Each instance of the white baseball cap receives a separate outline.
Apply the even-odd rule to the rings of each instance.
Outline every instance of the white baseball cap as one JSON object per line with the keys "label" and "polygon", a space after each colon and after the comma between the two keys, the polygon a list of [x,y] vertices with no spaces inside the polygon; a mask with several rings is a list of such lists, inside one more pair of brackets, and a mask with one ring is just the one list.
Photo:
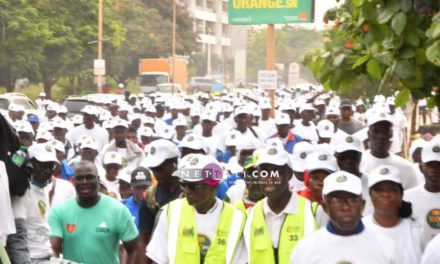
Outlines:
{"label": "white baseball cap", "polygon": [[335,143],[336,149],[334,150],[338,153],[341,153],[347,151],[353,151],[362,152],[361,143],[360,139],[354,136],[350,135],[342,135],[344,136],[339,136],[335,138]]}
{"label": "white baseball cap", "polygon": [[144,124],[150,124],[154,125],[155,123],[155,119],[153,117],[147,116],[142,116],[141,122]]}
{"label": "white baseball cap", "polygon": [[196,150],[204,150],[206,154],[208,151],[208,149],[206,145],[201,137],[197,135],[189,134],[191,135],[186,135],[182,140],[179,145],[179,147],[184,147]]}
{"label": "white baseball cap", "polygon": [[62,105],[60,105],[58,109],[57,113],[66,113],[67,115],[68,111],[68,110],[66,106]]}
{"label": "white baseball cap", "polygon": [[271,138],[267,139],[265,143],[266,143],[265,146],[282,147],[284,148],[282,141],[277,137],[273,137],[275,138]]}
{"label": "white baseball cap", "polygon": [[181,126],[189,127],[188,126],[188,124],[186,120],[182,118],[177,118],[179,119],[175,119],[172,123],[174,127]]}
{"label": "white baseball cap", "polygon": [[81,112],[89,115],[93,115],[97,116],[97,112],[95,107],[91,105],[86,105],[81,111]]}
{"label": "white baseball cap", "polygon": [[93,141],[93,138],[88,138],[85,140],[81,140],[80,147],[80,149],[84,149],[87,148],[95,150],[98,150],[97,145],[94,139]]}
{"label": "white baseball cap", "polygon": [[401,184],[401,179],[399,175],[399,170],[397,167],[389,165],[380,165],[380,166],[376,168],[372,171],[370,173],[368,176],[368,187],[370,188],[374,186],[376,184],[380,182],[387,181],[391,181],[396,183]]}
{"label": "white baseball cap", "polygon": [[67,125],[66,121],[61,118],[55,118],[52,122],[52,127],[55,128],[67,129]]}
{"label": "white baseball cap", "polygon": [[225,141],[225,145],[228,146],[236,146],[238,141],[239,135],[237,131],[233,131],[226,137]]}
{"label": "white baseball cap", "polygon": [[426,145],[422,148],[422,155],[421,153],[422,162],[425,163],[433,161],[439,161],[440,163],[440,142],[433,142]]}
{"label": "white baseball cap", "polygon": [[73,124],[77,125],[78,124],[82,124],[83,122],[83,116],[81,115],[77,115],[73,116],[72,120]]}
{"label": "white baseball cap", "polygon": [[102,123],[102,127],[106,129],[112,129],[113,127],[113,120],[104,120]]}
{"label": "white baseball cap", "polygon": [[138,129],[138,133],[139,137],[142,136],[149,137],[153,136],[154,132],[152,129],[153,128],[147,127],[141,127]]}
{"label": "white baseball cap", "polygon": [[291,121],[289,115],[285,113],[278,113],[275,118],[275,124],[278,125],[287,125],[285,124],[289,125]]}
{"label": "white baseball cap", "polygon": [[44,92],[40,92],[39,95],[39,97],[46,97],[46,93]]}
{"label": "white baseball cap", "polygon": [[237,150],[259,149],[261,146],[262,148],[260,140],[252,136],[245,137],[241,136],[239,140],[237,140],[236,145],[235,144]]}
{"label": "white baseball cap", "polygon": [[301,112],[306,111],[308,110],[311,111],[315,111],[315,109],[312,104],[308,103],[304,103],[306,104],[303,104],[300,106],[299,113],[303,113]]}
{"label": "white baseball cap", "polygon": [[332,115],[336,116],[340,116],[340,109],[336,107],[331,107],[327,108],[326,112],[326,116],[330,116]]}
{"label": "white baseball cap", "polygon": [[65,153],[65,148],[64,144],[61,141],[54,139],[51,141],[47,143],[50,143],[54,148],[54,149],[63,153]]}
{"label": "white baseball cap", "polygon": [[43,140],[49,141],[53,140],[53,136],[49,131],[45,130],[38,130],[37,134],[35,138],[36,140],[41,139],[45,139]]}
{"label": "white baseball cap", "polygon": [[270,146],[266,146],[263,150],[259,151],[256,152],[257,156],[257,159],[256,166],[260,166],[262,164],[271,164],[279,166],[281,166],[288,165],[292,169],[292,165],[288,154],[282,147]]}
{"label": "white baseball cap", "polygon": [[25,121],[20,121],[15,123],[15,128],[17,132],[21,132],[32,133],[30,134],[35,135],[34,131],[31,124],[29,122]]}
{"label": "white baseball cap", "polygon": [[379,111],[372,114],[372,115],[367,118],[368,127],[370,127],[375,124],[380,122],[385,121],[391,124],[391,125],[393,124],[392,119],[388,113],[384,111]]}
{"label": "white baseball cap", "polygon": [[271,109],[272,107],[270,101],[268,99],[264,99],[260,101],[259,104],[260,109]]}
{"label": "white baseball cap", "polygon": [[24,112],[24,110],[25,110],[23,106],[18,104],[12,103],[11,103],[8,108],[9,111],[18,112]]}
{"label": "white baseball cap", "polygon": [[201,115],[200,110],[196,107],[192,107],[190,110],[190,116],[192,117],[199,116]]}
{"label": "white baseball cap", "polygon": [[332,172],[336,171],[338,169],[337,164],[337,162],[334,156],[328,153],[320,151],[316,151],[308,155],[308,156],[306,160],[306,170],[310,171],[323,170],[327,171]]}
{"label": "white baseball cap", "polygon": [[112,164],[116,164],[121,165],[122,163],[122,156],[120,153],[113,151],[109,151],[104,154],[103,164],[105,165]]}
{"label": "white baseball cap", "polygon": [[208,110],[208,111],[203,112],[203,114],[202,114],[200,119],[201,121],[206,120],[213,122],[217,122],[217,116],[216,112],[212,110]]}
{"label": "white baseball cap", "polygon": [[159,139],[152,142],[146,146],[146,152],[145,150],[146,157],[142,162],[141,166],[148,168],[153,168],[158,166],[162,164],[165,160],[179,157],[179,151],[177,147],[174,143],[169,140],[163,139]]}
{"label": "white baseball cap", "polygon": [[327,120],[322,120],[318,122],[317,127],[317,131],[320,137],[323,138],[332,138],[334,134],[334,125],[331,121]]}
{"label": "white baseball cap", "polygon": [[409,151],[409,155],[410,153],[411,157],[418,148],[422,148],[426,145],[430,143],[429,142],[424,140],[423,138],[419,138],[419,139],[412,141],[411,144]]}
{"label": "white baseball cap", "polygon": [[251,112],[248,106],[244,105],[243,105],[236,107],[234,111],[234,117],[235,117],[241,114],[251,114]]}
{"label": "white baseball cap", "polygon": [[304,141],[299,141],[301,142],[296,143],[293,149],[292,162],[293,170],[299,172],[304,172],[306,168],[306,160],[308,156],[309,155],[314,152],[314,148],[312,144],[308,142]]}
{"label": "white baseball cap", "polygon": [[118,118],[118,119],[113,120],[112,124],[112,128],[121,127],[128,128],[129,126],[127,121],[123,119]]}
{"label": "white baseball cap", "polygon": [[41,143],[39,144],[34,144],[29,147],[28,152],[30,159],[34,158],[41,162],[55,162],[59,164],[59,162],[56,157],[56,153],[54,148],[53,147],[50,143]]}
{"label": "white baseball cap", "polygon": [[212,156],[200,154],[194,154],[187,158],[182,167],[179,168],[179,173],[178,174],[181,180],[187,182],[196,182],[203,181],[206,185],[216,186],[222,180],[223,176],[223,172],[222,168],[218,162]]}
{"label": "white baseball cap", "polygon": [[323,184],[323,191],[322,189],[323,197],[333,192],[341,191],[351,193],[355,195],[362,195],[362,184],[360,178],[348,172],[344,171],[337,171],[325,177]]}
{"label": "white baseball cap", "polygon": [[160,128],[158,132],[156,134],[157,136],[162,138],[164,139],[171,140],[175,133],[175,129],[173,127],[166,125],[164,125],[164,126]]}

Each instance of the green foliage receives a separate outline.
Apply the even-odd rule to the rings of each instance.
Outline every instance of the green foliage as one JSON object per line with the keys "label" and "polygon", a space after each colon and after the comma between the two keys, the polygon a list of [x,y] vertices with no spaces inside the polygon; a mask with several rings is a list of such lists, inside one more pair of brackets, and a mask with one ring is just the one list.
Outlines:
{"label": "green foliage", "polygon": [[[325,33],[325,44],[322,49],[309,51],[304,60],[317,78],[327,90],[333,90],[339,93],[350,91],[360,94],[358,79],[368,80],[370,86],[365,88],[373,91],[365,93],[373,95],[377,93],[393,94],[398,91],[397,104],[404,104],[411,96],[418,99],[432,96],[432,88],[440,84],[440,14],[433,17],[419,15],[412,7],[413,0],[353,0],[347,2],[340,7],[329,10],[325,16],[325,20],[333,21],[335,26]],[[436,95],[436,104],[440,106],[440,101]]]}
{"label": "green foliage", "polygon": [[[298,27],[287,26],[281,29],[277,29],[275,33],[275,38],[276,62],[284,64],[286,75],[289,64],[293,62],[300,62],[302,56],[311,48],[318,48],[322,47],[323,37],[320,32],[305,29]],[[258,73],[258,71],[266,69],[266,57],[267,33],[266,29],[251,29],[248,34],[247,49],[247,80],[256,82]],[[302,78],[312,80],[313,78],[306,68],[301,67],[301,72]]]}

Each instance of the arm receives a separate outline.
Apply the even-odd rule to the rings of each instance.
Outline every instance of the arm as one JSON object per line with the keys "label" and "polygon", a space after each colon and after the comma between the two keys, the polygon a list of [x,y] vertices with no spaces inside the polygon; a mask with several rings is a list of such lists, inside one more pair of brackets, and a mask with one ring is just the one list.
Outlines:
{"label": "arm", "polygon": [[59,258],[60,254],[62,251],[62,245],[63,239],[59,237],[51,236],[50,239],[51,246],[52,248],[53,256]]}
{"label": "arm", "polygon": [[142,259],[138,251],[138,247],[139,237],[136,237],[136,238],[130,241],[123,241],[123,244],[127,254],[127,264],[130,264],[141,263]]}

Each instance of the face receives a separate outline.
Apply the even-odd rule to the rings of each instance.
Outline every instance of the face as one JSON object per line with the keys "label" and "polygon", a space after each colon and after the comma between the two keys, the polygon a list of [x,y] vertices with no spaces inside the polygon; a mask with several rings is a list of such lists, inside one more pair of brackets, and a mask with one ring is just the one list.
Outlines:
{"label": "face", "polygon": [[226,119],[230,117],[232,113],[233,112],[225,112],[223,113],[224,115],[224,119]]}
{"label": "face", "polygon": [[119,192],[122,199],[126,199],[130,197],[133,193],[129,183],[124,182],[120,181],[119,184]]}
{"label": "face", "polygon": [[120,126],[116,126],[118,127],[114,127],[113,130],[114,134],[113,134],[115,142],[118,144],[119,143],[123,143],[127,139],[128,133],[128,129],[124,127]]}
{"label": "face", "polygon": [[245,114],[238,114],[234,119],[237,125],[237,129],[240,131],[245,131],[249,125],[251,121],[250,116],[251,115]]}
{"label": "face", "polygon": [[415,164],[416,163],[421,163],[421,156],[422,148],[417,148],[414,152],[412,156],[412,158]]}
{"label": "face", "polygon": [[97,151],[93,149],[87,148],[82,148],[84,149],[80,149],[79,154],[80,152],[81,159],[86,160],[88,160],[94,162],[97,155]]}
{"label": "face", "polygon": [[393,114],[395,113],[395,109],[396,109],[395,105],[389,105],[390,113]]}
{"label": "face", "polygon": [[140,201],[142,199],[143,195],[143,194],[146,190],[147,189],[147,185],[142,185],[138,186],[135,186],[131,187],[131,191],[133,196],[134,196],[136,201]]}
{"label": "face", "polygon": [[343,235],[348,235],[353,234],[355,230],[359,224],[361,217],[362,211],[364,207],[365,202],[360,196],[356,195],[346,192],[340,191],[329,193],[324,199],[323,208],[328,215],[331,221],[338,234]]}
{"label": "face", "polygon": [[178,159],[176,158],[165,160],[159,167],[152,169],[158,183],[161,184],[168,184],[174,181],[174,177],[172,177],[172,173],[176,170],[177,170],[177,165]]}
{"label": "face", "polygon": [[366,111],[366,110],[364,105],[361,105],[357,106],[357,112],[361,113],[365,113]]}
{"label": "face", "polygon": [[43,184],[45,187],[50,180],[55,169],[55,162],[41,162],[34,158],[32,160],[31,158],[32,170],[32,176],[34,180],[38,182]]}
{"label": "face", "polygon": [[111,179],[115,179],[117,176],[119,172],[119,170],[121,166],[118,164],[105,164],[106,175]]}
{"label": "face", "polygon": [[151,137],[141,136],[141,141],[143,145],[146,145],[150,143],[150,138]]}
{"label": "face", "polygon": [[320,137],[318,134],[319,138],[319,143],[321,144],[325,143],[330,144],[331,138],[326,138]]}
{"label": "face", "polygon": [[67,115],[67,113],[58,113],[58,116],[62,118],[64,121],[66,119]]}
{"label": "face", "polygon": [[78,198],[86,198],[95,197],[98,193],[99,180],[98,179],[96,168],[93,164],[85,164],[80,166],[75,169],[74,175],[75,179],[74,184]]}
{"label": "face", "polygon": [[203,183],[203,181],[195,182],[188,182],[184,181],[180,183],[181,187],[189,204],[195,207],[197,207],[201,205],[206,204],[215,199],[216,188],[215,187],[209,186]]}
{"label": "face", "polygon": [[208,120],[202,120],[202,123],[201,124],[203,132],[205,132],[206,134],[206,132],[210,133],[212,130],[215,124],[216,123]]}
{"label": "face", "polygon": [[173,118],[174,116],[174,118],[178,116],[178,109],[171,109],[170,111]]}
{"label": "face", "polygon": [[313,120],[315,116],[314,111],[310,110],[306,110],[302,112],[301,113],[301,118],[303,121],[303,122],[307,123]]}
{"label": "face", "polygon": [[271,164],[262,164],[258,167],[260,186],[259,184],[260,189],[264,194],[264,195],[270,199],[275,199],[283,195],[287,191],[289,190],[289,186],[288,182],[292,176],[292,172],[287,165],[283,166],[278,166]]}
{"label": "face", "polygon": [[61,128],[55,127],[53,131],[53,135],[55,138],[56,139],[63,142],[64,141],[67,130],[63,128]]}
{"label": "face", "polygon": [[340,108],[340,112],[342,119],[346,120],[351,118],[352,114],[353,116],[353,111],[351,107],[349,106],[345,106]]}
{"label": "face", "polygon": [[124,111],[126,110],[122,111],[118,111],[118,114],[121,119],[127,119],[128,113],[128,111]]}
{"label": "face", "polygon": [[22,145],[26,147],[28,147],[32,145],[34,138],[33,134],[32,133],[24,132],[18,132],[19,140]]}
{"label": "face", "polygon": [[200,120],[200,117],[198,116],[192,116],[191,118],[191,122],[193,127],[198,124],[199,124]]}
{"label": "face", "polygon": [[368,132],[369,140],[369,146],[371,150],[375,152],[382,153],[388,152],[389,149],[391,144],[392,133],[392,125],[389,123],[385,121],[386,122],[379,122],[375,124],[370,127]]}
{"label": "face", "polygon": [[256,149],[244,149],[239,151],[238,162],[242,167],[244,163],[248,156],[252,155],[255,150]]}
{"label": "face", "polygon": [[424,175],[425,179],[425,187],[428,186],[431,191],[434,192],[440,192],[440,161],[430,161],[432,162],[423,163],[422,166],[422,171]]}
{"label": "face", "polygon": [[262,109],[261,111],[262,115],[262,119],[266,119],[265,120],[269,118],[270,110],[271,109]]}
{"label": "face", "polygon": [[246,187],[248,191],[248,198],[252,200],[253,201],[257,201],[263,198],[264,198],[264,194],[261,190],[259,186],[258,177],[254,177],[259,174],[257,168],[253,168],[245,170],[245,176],[244,174],[245,179]]}
{"label": "face", "polygon": [[362,155],[360,152],[354,151],[344,151],[346,152],[338,153],[337,155],[337,159],[338,167],[342,170],[349,172],[356,175],[359,171],[359,167],[361,160]]}
{"label": "face", "polygon": [[89,129],[94,127],[95,117],[94,115],[91,115],[84,113],[83,118],[83,122],[85,127]]}
{"label": "face", "polygon": [[56,116],[57,113],[55,111],[51,110],[47,110],[46,113],[48,118],[51,119]]}
{"label": "face", "polygon": [[399,189],[399,184],[389,181],[384,181],[378,183],[371,187],[370,192],[371,200],[374,207],[375,213],[382,214],[387,214],[398,215],[398,209],[402,200],[402,193],[400,187]]}
{"label": "face", "polygon": [[327,119],[333,123],[336,129],[336,127],[337,127],[340,120],[340,117],[337,115],[327,115]]}
{"label": "face", "polygon": [[141,126],[141,119],[136,119],[131,122],[131,126],[132,126],[137,129],[138,128]]}
{"label": "face", "polygon": [[57,160],[61,162],[62,161],[65,159],[65,155],[64,152],[57,150],[56,149],[56,154]]}
{"label": "face", "polygon": [[183,138],[185,136],[187,128],[185,127],[187,126],[177,126],[175,129],[178,137],[181,138]]}
{"label": "face", "polygon": [[288,134],[289,130],[289,126],[288,124],[284,124],[282,125],[278,125],[276,126],[277,128],[278,133],[280,137],[285,138]]}
{"label": "face", "polygon": [[137,133],[135,132],[128,132],[127,135],[127,139],[132,142],[132,143],[137,144],[138,140]]}
{"label": "face", "polygon": [[324,180],[330,173],[326,171],[322,170],[311,171],[310,174],[308,186],[311,192],[312,196],[312,200],[318,202],[322,201],[322,194],[323,182]]}

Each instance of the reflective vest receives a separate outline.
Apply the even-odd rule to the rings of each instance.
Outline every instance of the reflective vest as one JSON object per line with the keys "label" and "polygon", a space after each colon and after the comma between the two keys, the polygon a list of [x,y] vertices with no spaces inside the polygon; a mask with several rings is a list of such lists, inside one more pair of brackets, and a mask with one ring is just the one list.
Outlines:
{"label": "reflective vest", "polygon": [[250,264],[258,263],[271,264],[279,263],[280,264],[285,264],[290,263],[290,256],[297,242],[306,235],[314,232],[317,228],[314,218],[310,209],[310,201],[300,196],[297,196],[297,206],[295,214],[288,214],[285,218],[280,233],[277,256],[277,263],[275,259],[275,253],[272,242],[265,219],[263,208],[264,199],[260,201],[254,206],[252,220],[250,228],[250,247],[248,250],[250,260]]}
{"label": "reflective vest", "polygon": [[[168,251],[169,263],[180,263],[184,264],[191,263],[201,263],[200,258],[200,249],[197,234],[197,230],[195,216],[196,212],[194,207],[188,204],[186,198],[175,200],[169,203],[167,212],[168,218]],[[235,250],[241,237],[245,221],[245,215],[228,203],[222,202],[223,207],[219,218],[215,237],[214,237],[204,259],[204,264],[232,263],[232,258]]]}
{"label": "reflective vest", "polygon": [[234,204],[235,208],[239,209],[241,211],[246,215],[247,215],[247,211],[245,207],[245,205],[243,199],[239,199],[241,200],[237,200]]}

